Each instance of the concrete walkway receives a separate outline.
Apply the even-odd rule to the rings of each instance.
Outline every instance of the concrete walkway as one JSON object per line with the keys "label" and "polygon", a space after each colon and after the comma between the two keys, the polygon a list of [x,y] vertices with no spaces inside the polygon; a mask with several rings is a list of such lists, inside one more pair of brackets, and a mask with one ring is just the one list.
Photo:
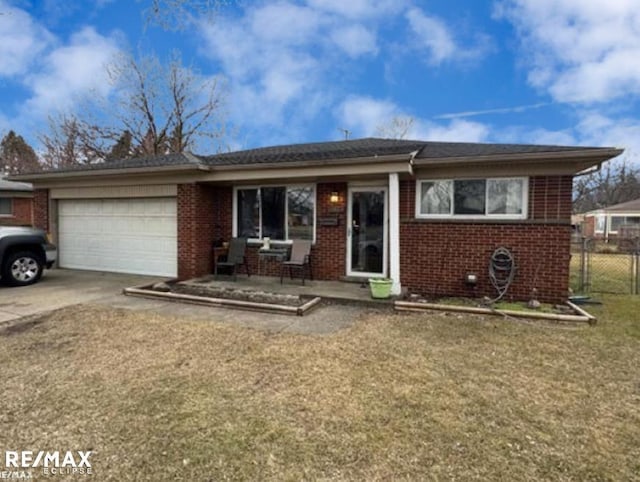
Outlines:
{"label": "concrete walkway", "polygon": [[328,334],[348,327],[358,318],[372,309],[360,306],[342,305],[323,305],[303,317],[262,313],[171,302],[128,297],[121,294],[122,288],[152,283],[160,280],[156,277],[62,269],[46,270],[41,282],[28,287],[12,288],[0,286],[0,323],[15,320],[25,316],[35,315],[78,304],[96,304],[108,307],[157,313],[188,319],[209,320],[272,332],[308,334]]}

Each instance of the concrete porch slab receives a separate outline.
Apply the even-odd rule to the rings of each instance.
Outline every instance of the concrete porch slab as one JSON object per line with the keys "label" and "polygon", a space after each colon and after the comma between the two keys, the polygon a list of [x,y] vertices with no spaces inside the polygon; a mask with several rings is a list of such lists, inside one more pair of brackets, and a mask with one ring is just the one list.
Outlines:
{"label": "concrete porch slab", "polygon": [[386,305],[393,306],[393,299],[383,300],[375,299],[371,297],[368,284],[355,283],[339,281],[330,281],[306,280],[304,286],[299,279],[293,279],[285,278],[281,285],[279,277],[259,276],[254,275],[250,277],[240,274],[235,281],[229,277],[221,276],[217,279],[212,275],[180,282],[184,284],[203,285],[233,289],[263,291],[272,293],[311,297],[320,297],[325,301],[366,304],[380,307]]}

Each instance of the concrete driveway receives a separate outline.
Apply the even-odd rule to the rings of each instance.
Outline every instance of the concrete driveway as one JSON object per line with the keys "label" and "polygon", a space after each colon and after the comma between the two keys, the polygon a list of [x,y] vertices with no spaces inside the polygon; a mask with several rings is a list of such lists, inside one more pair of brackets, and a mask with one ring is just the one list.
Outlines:
{"label": "concrete driveway", "polygon": [[160,278],[145,276],[61,269],[46,270],[41,280],[36,284],[25,287],[12,287],[0,286],[0,322],[7,321],[30,315],[46,312],[75,304],[93,302],[116,297],[120,294],[123,288],[153,282]]}
{"label": "concrete driveway", "polygon": [[323,335],[332,333],[351,326],[355,320],[370,310],[354,305],[331,305],[316,309],[309,314],[302,317],[202,306],[158,300],[129,297],[122,294],[122,288],[147,284],[162,280],[158,277],[61,269],[46,270],[41,281],[28,287],[11,288],[0,285],[0,323],[16,320],[25,316],[35,315],[77,304],[99,304],[110,308],[152,312],[177,317],[220,322],[275,333],[281,332],[314,335]]}

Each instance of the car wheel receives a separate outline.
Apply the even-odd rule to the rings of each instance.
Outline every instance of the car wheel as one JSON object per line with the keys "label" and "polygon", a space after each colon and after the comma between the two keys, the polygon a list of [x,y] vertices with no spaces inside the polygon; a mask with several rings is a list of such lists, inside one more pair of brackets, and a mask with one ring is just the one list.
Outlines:
{"label": "car wheel", "polygon": [[41,257],[35,253],[27,251],[22,251],[9,254],[4,263],[2,271],[2,281],[7,284],[14,286],[24,286],[32,284],[36,282],[41,278],[43,271],[43,263]]}

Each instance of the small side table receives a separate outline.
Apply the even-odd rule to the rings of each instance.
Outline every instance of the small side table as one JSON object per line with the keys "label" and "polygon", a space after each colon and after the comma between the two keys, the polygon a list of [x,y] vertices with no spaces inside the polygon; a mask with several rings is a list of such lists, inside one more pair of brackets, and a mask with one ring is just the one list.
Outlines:
{"label": "small side table", "polygon": [[212,273],[215,273],[215,270],[217,262],[219,257],[228,254],[228,247],[215,247],[214,246],[213,251]]}

